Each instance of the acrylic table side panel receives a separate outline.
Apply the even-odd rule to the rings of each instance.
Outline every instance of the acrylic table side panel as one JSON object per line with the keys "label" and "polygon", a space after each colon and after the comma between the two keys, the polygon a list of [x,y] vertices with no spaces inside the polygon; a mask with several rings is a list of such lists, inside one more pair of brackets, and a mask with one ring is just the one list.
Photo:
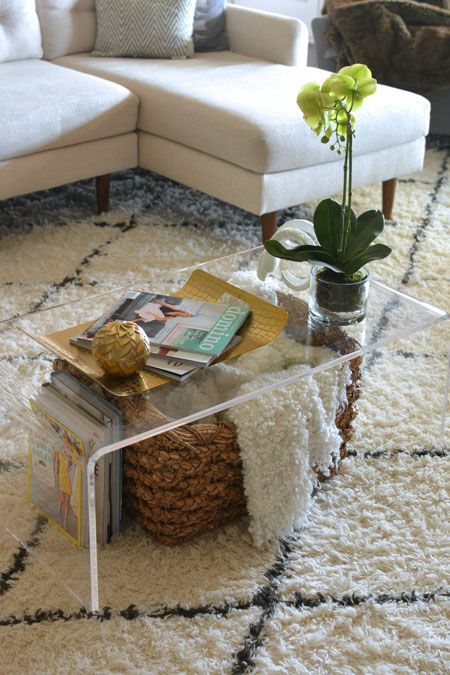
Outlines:
{"label": "acrylic table side panel", "polygon": [[[401,408],[407,415],[408,404],[424,413],[418,416],[430,431],[432,442],[442,445],[448,440],[448,403],[450,372],[450,315],[443,310],[380,283],[375,283],[376,290],[383,299],[377,321],[365,322],[366,328],[365,343],[370,346],[370,352],[365,360],[364,372],[367,378],[382,383],[379,392],[381,399],[383,388],[391,396],[393,403],[389,410]],[[398,385],[398,376],[409,384],[409,395],[405,394]],[[428,406],[427,395],[431,394],[434,404],[427,423],[426,413]],[[364,391],[371,397],[371,389],[366,387]],[[377,390],[374,395],[377,401]],[[394,427],[395,422],[390,418]],[[398,392],[398,398],[394,395]]]}
{"label": "acrylic table side panel", "polygon": [[[42,381],[48,380],[52,367],[52,357],[46,354],[38,344],[20,331],[13,322],[0,326],[0,343],[2,367],[0,373],[0,430],[2,441],[0,452],[0,504],[1,512],[0,539],[0,569],[9,579],[5,593],[0,594],[1,616],[33,609],[26,604],[26,595],[21,590],[25,584],[36,589],[36,600],[43,609],[57,609],[60,605],[77,611],[82,606],[90,607],[90,572],[88,551],[79,549],[62,533],[60,520],[62,516],[58,480],[52,462],[41,461],[35,466],[42,487],[41,498],[51,513],[53,524],[48,522],[30,500],[30,468],[28,464],[28,447],[30,427],[42,433],[46,432],[31,413],[30,400],[36,397]],[[16,561],[21,561],[18,572],[9,578],[7,570],[13,570]],[[69,515],[70,525],[76,535],[76,522]]]}

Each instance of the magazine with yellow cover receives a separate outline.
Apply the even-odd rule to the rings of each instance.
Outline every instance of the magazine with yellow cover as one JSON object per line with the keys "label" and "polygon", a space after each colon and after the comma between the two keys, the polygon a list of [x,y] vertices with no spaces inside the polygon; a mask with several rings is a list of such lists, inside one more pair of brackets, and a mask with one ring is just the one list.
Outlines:
{"label": "magazine with yellow cover", "polygon": [[28,468],[28,494],[31,501],[45,516],[77,546],[81,546],[82,526],[82,477],[86,454],[82,439],[49,413],[33,399],[30,403],[35,416],[35,422],[32,426],[29,433]]}

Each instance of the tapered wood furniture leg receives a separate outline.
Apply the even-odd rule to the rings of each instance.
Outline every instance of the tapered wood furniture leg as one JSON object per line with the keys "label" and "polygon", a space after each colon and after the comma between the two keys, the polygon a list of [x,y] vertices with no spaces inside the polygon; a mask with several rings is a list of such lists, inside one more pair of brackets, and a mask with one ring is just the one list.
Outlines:
{"label": "tapered wood furniture leg", "polygon": [[393,205],[394,203],[395,192],[397,180],[394,178],[389,180],[383,181],[382,186],[382,209],[385,219],[389,220],[392,216]]}
{"label": "tapered wood furniture leg", "polygon": [[109,196],[110,188],[111,174],[107,174],[96,177],[96,187],[97,209],[97,214],[100,214],[109,210]]}
{"label": "tapered wood furniture leg", "polygon": [[276,231],[277,217],[277,212],[272,212],[261,215],[262,237],[263,242],[271,238]]}

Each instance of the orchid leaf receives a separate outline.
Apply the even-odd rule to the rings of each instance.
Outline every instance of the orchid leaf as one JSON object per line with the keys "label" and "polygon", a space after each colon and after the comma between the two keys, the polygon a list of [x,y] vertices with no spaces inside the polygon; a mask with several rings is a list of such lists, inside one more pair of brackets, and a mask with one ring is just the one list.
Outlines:
{"label": "orchid leaf", "polygon": [[300,245],[293,248],[287,248],[279,241],[272,239],[265,242],[264,245],[266,249],[272,256],[291,261],[304,261],[304,253],[318,252],[322,251],[322,247],[308,244],[306,245]]}
{"label": "orchid leaf", "polygon": [[311,264],[323,265],[339,273],[343,271],[341,267],[337,265],[334,257],[320,246],[308,245],[303,245],[290,249],[286,248],[279,241],[273,240],[267,240],[264,245],[267,251],[273,256],[282,259],[297,262],[308,262]]}
{"label": "orchid leaf", "polygon": [[391,253],[391,249],[387,246],[383,244],[377,244],[370,246],[359,255],[343,265],[343,270],[345,275],[348,276],[352,275],[369,262],[385,258]]}
{"label": "orchid leaf", "polygon": [[332,199],[326,199],[321,201],[315,210],[313,219],[314,221],[314,230],[317,238],[323,250],[333,256],[336,256],[342,230],[342,210],[340,205]]}
{"label": "orchid leaf", "polygon": [[384,227],[384,217],[381,211],[377,210],[369,210],[360,215],[356,220],[355,224],[352,223],[351,234],[345,252],[345,261],[349,262],[358,255],[365,251],[370,245],[381,233]]}

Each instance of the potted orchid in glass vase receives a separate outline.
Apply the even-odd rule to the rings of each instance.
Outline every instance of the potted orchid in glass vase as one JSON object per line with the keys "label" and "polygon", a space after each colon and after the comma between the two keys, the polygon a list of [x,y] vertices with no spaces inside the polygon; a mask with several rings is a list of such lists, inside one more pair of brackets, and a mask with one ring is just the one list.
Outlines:
{"label": "potted orchid in glass vase", "polygon": [[[373,243],[384,229],[384,216],[380,210],[369,210],[357,217],[352,209],[353,143],[355,135],[355,111],[359,109],[367,97],[375,93],[377,84],[368,67],[359,63],[343,68],[328,78],[321,86],[316,83],[306,84],[299,93],[297,102],[308,125],[319,137],[323,144],[330,144],[330,149],[343,157],[343,187],[341,204],[329,198],[321,201],[315,211],[308,241],[293,248],[286,248],[276,237],[265,242],[265,249],[272,256],[290,261],[311,263],[309,310],[313,316],[328,323],[348,324],[363,320],[366,310],[370,275],[364,266],[371,261],[387,257],[392,252],[389,247],[380,243]],[[293,223],[305,221],[292,221],[286,224],[286,235],[291,232]],[[296,287],[288,273],[285,278],[289,285]]]}

